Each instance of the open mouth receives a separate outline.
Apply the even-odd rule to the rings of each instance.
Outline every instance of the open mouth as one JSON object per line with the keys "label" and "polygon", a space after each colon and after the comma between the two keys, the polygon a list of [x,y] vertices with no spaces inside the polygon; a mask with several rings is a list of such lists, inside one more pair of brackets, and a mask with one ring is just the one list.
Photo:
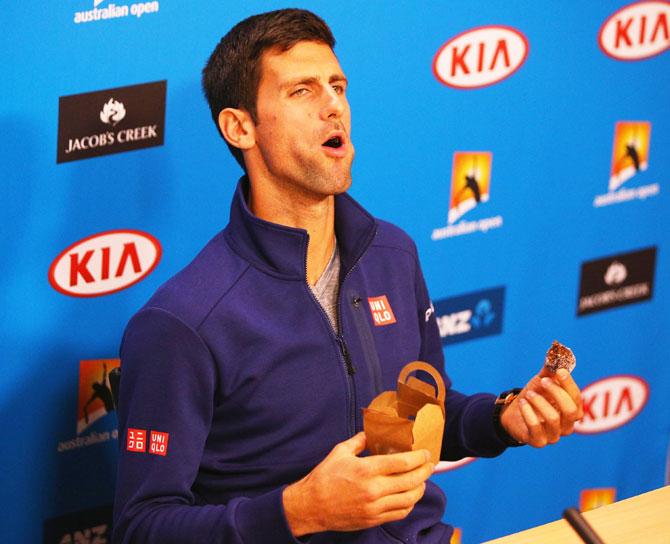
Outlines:
{"label": "open mouth", "polygon": [[340,148],[343,144],[342,138],[339,136],[334,136],[321,145],[335,149],[336,149]]}

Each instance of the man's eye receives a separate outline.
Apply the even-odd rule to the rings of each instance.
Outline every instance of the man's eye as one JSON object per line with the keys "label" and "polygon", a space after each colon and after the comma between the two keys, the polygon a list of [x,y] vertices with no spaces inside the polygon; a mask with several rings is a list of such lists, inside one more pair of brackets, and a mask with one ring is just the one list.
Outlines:
{"label": "man's eye", "polygon": [[334,84],[336,85],[332,85],[332,87],[335,91],[338,94],[342,94],[346,91],[345,90],[344,86],[339,84]]}
{"label": "man's eye", "polygon": [[308,89],[306,88],[300,88],[298,89],[297,89],[291,93],[291,96],[300,96],[305,95],[308,91]]}

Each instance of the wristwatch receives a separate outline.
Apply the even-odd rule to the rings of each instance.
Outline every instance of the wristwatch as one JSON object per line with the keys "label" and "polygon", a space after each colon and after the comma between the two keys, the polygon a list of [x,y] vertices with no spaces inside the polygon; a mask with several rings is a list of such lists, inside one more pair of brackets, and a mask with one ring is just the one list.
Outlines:
{"label": "wristwatch", "polygon": [[494,428],[499,439],[508,447],[516,447],[524,445],[524,443],[518,441],[507,432],[502,425],[501,420],[501,415],[504,407],[510,405],[515,398],[519,395],[522,390],[521,388],[514,388],[514,389],[503,391],[497,398],[494,405],[493,418]]}

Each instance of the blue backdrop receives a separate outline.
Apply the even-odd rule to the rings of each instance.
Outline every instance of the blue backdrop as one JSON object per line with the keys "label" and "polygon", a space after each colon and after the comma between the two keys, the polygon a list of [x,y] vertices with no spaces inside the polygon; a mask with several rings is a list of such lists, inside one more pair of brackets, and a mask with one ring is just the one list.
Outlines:
{"label": "blue backdrop", "polygon": [[[433,476],[449,497],[445,519],[462,530],[462,543],[478,542],[556,519],[565,506],[579,503],[582,490],[613,487],[619,500],[663,485],[670,432],[670,377],[667,303],[670,230],[667,189],[670,175],[670,63],[667,2],[638,3],[616,15],[626,2],[300,2],[330,23],[338,42],[335,50],[348,77],[356,156],[351,193],[373,213],[404,228],[416,241],[445,341],[447,370],[460,391],[498,391],[524,383],[539,368],[554,337],[571,346],[577,357],[576,381],[583,387],[619,374],[630,378],[588,387],[591,427],[546,449],[518,448],[492,460],[480,460]],[[216,132],[200,89],[200,72],[214,45],[234,23],[254,13],[285,6],[275,1],[110,3],[105,0],[72,0],[51,5],[13,2],[3,8],[0,43],[3,54],[0,147],[4,226],[1,269],[7,283],[1,292],[3,369],[0,379],[2,494],[1,535],[12,542],[72,542],[76,533],[109,536],[104,514],[113,497],[117,441],[115,416],[93,394],[95,381],[105,387],[104,370],[115,366],[122,329],[133,312],[226,224],[230,198],[240,171]],[[57,164],[60,97],[167,80],[164,144]],[[128,288],[94,298],[64,295],[48,281],[50,266],[67,247],[95,234],[115,230],[141,231],[157,238],[163,251],[156,269]],[[455,77],[467,87],[480,67],[477,54],[483,46],[485,73],[501,40],[494,81],[480,88],[464,89],[442,83],[432,64],[443,45]],[[445,237],[449,210],[469,197],[472,208],[452,224],[497,218],[492,229]],[[656,248],[644,278],[648,296],[628,299],[638,249]],[[607,292],[625,305],[577,316],[579,293]],[[467,174],[474,178],[485,198],[474,204],[468,190],[458,191]],[[603,271],[586,282],[582,263],[604,258]],[[92,120],[98,132],[121,129],[107,118]],[[620,191],[613,204],[594,206],[596,196]],[[613,163],[626,180],[610,191]],[[493,25],[507,27],[478,34],[467,31]],[[138,113],[126,100],[127,122]],[[617,54],[643,57],[638,60],[619,60]]]}

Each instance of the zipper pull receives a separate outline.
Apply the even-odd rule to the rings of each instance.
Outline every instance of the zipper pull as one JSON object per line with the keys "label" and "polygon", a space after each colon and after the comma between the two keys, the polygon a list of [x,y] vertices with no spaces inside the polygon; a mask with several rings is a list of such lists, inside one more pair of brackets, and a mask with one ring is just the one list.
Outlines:
{"label": "zipper pull", "polygon": [[343,356],[347,372],[351,377],[356,371],[351,359],[350,355],[343,337],[339,334],[337,337],[341,352]]}

